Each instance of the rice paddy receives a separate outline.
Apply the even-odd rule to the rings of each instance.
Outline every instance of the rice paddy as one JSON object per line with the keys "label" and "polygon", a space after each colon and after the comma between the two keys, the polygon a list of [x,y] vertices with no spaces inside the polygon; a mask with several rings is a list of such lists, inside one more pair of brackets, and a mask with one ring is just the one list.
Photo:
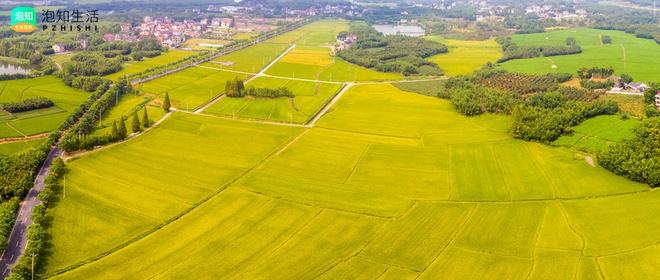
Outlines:
{"label": "rice paddy", "polygon": [[[581,54],[511,60],[502,64],[503,68],[510,71],[536,74],[549,73],[568,73],[575,74],[580,67],[613,67],[616,75],[626,73],[632,76],[635,80],[647,82],[660,82],[660,75],[656,75],[660,70],[660,46],[651,40],[638,38],[633,35],[619,31],[601,30],[582,28],[576,29],[565,29],[542,33],[518,35],[512,35],[512,41],[520,45],[564,45],[566,38],[573,37],[582,48]],[[601,36],[609,36],[613,39],[611,44],[602,44]]]}
{"label": "rice paddy", "polygon": [[57,128],[68,116],[73,111],[85,100],[87,99],[88,93],[68,87],[58,78],[51,76],[44,76],[39,78],[2,81],[0,83],[0,103],[11,102],[18,102],[28,98],[41,97],[45,97],[54,102],[55,106],[47,108],[12,114],[4,111],[0,110],[0,138],[29,136],[49,132]]}
{"label": "rice paddy", "polygon": [[318,82],[301,81],[268,77],[259,77],[249,82],[246,86],[258,88],[271,88],[286,87],[294,93],[295,97],[291,98],[284,97],[272,98],[255,98],[251,97],[237,98],[223,98],[205,110],[204,112],[228,117],[267,120],[280,122],[303,123],[307,121],[315,115],[343,86],[339,84]]}
{"label": "rice paddy", "polygon": [[613,115],[605,115],[592,118],[585,121],[579,125],[573,128],[574,132],[570,135],[566,135],[562,136],[553,143],[556,145],[571,147],[591,152],[598,152],[602,151],[612,144],[627,139],[632,138],[634,129],[639,125],[640,121],[636,119],[623,119],[619,116]]}
{"label": "rice paddy", "polygon": [[[402,91],[389,84],[354,85],[312,129],[252,123],[177,112],[159,127],[135,139],[69,162],[66,192],[50,210],[52,246],[39,272],[58,279],[235,278],[341,279],[345,278],[438,279],[523,279],[655,278],[658,274],[657,242],[660,235],[658,192],[588,164],[572,150],[511,139],[507,132],[509,116],[488,115],[469,118],[457,114],[448,101]],[[310,85],[285,84],[302,91]]]}

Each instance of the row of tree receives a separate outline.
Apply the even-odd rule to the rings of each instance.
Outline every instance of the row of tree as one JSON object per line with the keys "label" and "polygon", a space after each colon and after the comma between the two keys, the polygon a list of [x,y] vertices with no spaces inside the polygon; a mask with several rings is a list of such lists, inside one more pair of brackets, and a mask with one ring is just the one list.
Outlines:
{"label": "row of tree", "polygon": [[581,48],[577,43],[574,38],[570,37],[566,39],[566,44],[564,45],[529,46],[520,46],[512,41],[511,37],[499,37],[495,40],[502,46],[503,56],[496,62],[500,63],[515,59],[533,58],[543,56],[547,57],[551,56],[575,54],[583,52]]}
{"label": "row of tree", "polygon": [[36,97],[34,98],[30,98],[17,102],[4,103],[0,104],[0,109],[12,113],[16,113],[30,111],[39,109],[48,108],[54,106],[54,103],[50,100],[44,97]]}
{"label": "row of tree", "polygon": [[80,149],[82,144],[81,138],[93,132],[96,127],[95,123],[103,113],[113,105],[117,103],[118,99],[124,94],[131,92],[132,88],[126,79],[121,79],[115,84],[108,88],[109,83],[106,83],[97,90],[101,92],[99,97],[80,118],[76,124],[71,127],[61,141],[60,146],[64,151],[69,152]]}
{"label": "row of tree", "polygon": [[577,70],[577,74],[580,79],[602,78],[606,78],[611,76],[614,74],[614,70],[611,66],[609,67],[583,67]]}
{"label": "row of tree", "polygon": [[61,188],[60,181],[66,170],[65,164],[61,158],[56,158],[51,165],[49,174],[45,180],[45,187],[39,195],[39,199],[42,203],[35,207],[31,218],[32,223],[28,228],[27,235],[28,243],[22,256],[11,270],[11,272],[7,279],[11,279],[15,280],[22,279],[29,279],[33,276],[35,263],[33,257],[40,255],[47,244],[46,222],[47,224],[46,211],[56,192]]}
{"label": "row of tree", "polygon": [[271,88],[265,88],[245,87],[244,81],[237,78],[227,81],[225,87],[225,94],[229,97],[242,97],[249,96],[261,98],[268,98],[287,97],[291,98],[295,96],[294,93],[285,87]]}

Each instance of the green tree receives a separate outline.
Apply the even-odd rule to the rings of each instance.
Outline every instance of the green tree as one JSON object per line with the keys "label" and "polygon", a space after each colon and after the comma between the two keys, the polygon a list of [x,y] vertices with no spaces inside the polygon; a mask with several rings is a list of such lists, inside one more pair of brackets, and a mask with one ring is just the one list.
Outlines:
{"label": "green tree", "polygon": [[110,135],[112,138],[116,138],[118,135],[118,130],[117,126],[116,121],[113,121],[111,130]]}
{"label": "green tree", "polygon": [[162,106],[163,109],[167,112],[169,112],[171,105],[169,95],[167,91],[166,92]]}
{"label": "green tree", "polygon": [[123,139],[127,137],[127,129],[125,124],[125,120],[123,116],[122,117],[118,126],[117,135],[119,139]]}
{"label": "green tree", "polygon": [[135,112],[134,110],[132,118],[132,131],[135,132],[140,132],[141,130],[141,124],[136,110]]}
{"label": "green tree", "polygon": [[142,118],[142,124],[145,128],[150,126],[150,121],[148,115],[147,108],[145,105]]}

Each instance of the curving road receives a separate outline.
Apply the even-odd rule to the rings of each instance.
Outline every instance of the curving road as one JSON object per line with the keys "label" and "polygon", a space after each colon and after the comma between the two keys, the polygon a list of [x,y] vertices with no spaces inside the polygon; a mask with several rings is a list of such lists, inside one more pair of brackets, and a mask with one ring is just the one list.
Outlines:
{"label": "curving road", "polygon": [[27,229],[32,222],[31,217],[35,207],[42,202],[38,199],[38,194],[45,188],[45,179],[49,172],[53,159],[62,155],[58,147],[53,147],[44,163],[40,169],[32,187],[23,201],[20,206],[16,220],[11,232],[7,246],[0,259],[0,279],[3,279],[9,275],[10,270],[25,251],[27,243]]}

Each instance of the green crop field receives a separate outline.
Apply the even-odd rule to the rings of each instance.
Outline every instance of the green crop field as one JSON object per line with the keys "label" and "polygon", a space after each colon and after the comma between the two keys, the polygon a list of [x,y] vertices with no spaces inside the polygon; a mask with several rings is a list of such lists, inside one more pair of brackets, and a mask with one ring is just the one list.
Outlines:
{"label": "green crop field", "polygon": [[223,98],[205,110],[204,112],[223,116],[267,120],[282,122],[303,123],[307,121],[317,113],[342,87],[340,84],[316,82],[301,81],[267,77],[259,77],[250,82],[245,86],[259,88],[272,88],[285,87],[294,93],[295,97],[291,98],[282,97],[278,98],[254,98],[250,97],[236,98]]}
{"label": "green crop field", "polygon": [[573,128],[574,133],[570,135],[566,135],[562,136],[554,142],[555,145],[571,147],[591,152],[598,152],[602,151],[610,145],[626,139],[632,138],[634,129],[639,125],[640,121],[636,119],[623,119],[619,116],[613,115],[606,115],[592,118],[585,121],[579,125]]}
{"label": "green crop field", "polygon": [[347,21],[330,20],[324,21],[317,21],[292,32],[291,40],[296,44],[296,48],[289,53],[271,67],[266,73],[271,75],[316,80],[347,82],[352,81],[391,80],[403,79],[402,75],[391,73],[384,73],[351,64],[338,57],[332,55],[331,47],[335,44],[337,36],[339,32],[348,30],[349,26]]}
{"label": "green crop field", "polygon": [[31,149],[36,148],[46,141],[46,139],[40,139],[38,140],[22,141],[16,142],[4,143],[0,143],[0,158],[11,155]]}
{"label": "green crop field", "polygon": [[502,55],[501,46],[493,39],[482,41],[471,41],[447,39],[437,36],[429,36],[427,39],[445,44],[448,48],[448,53],[431,56],[428,60],[433,62],[440,66],[444,73],[449,76],[453,76],[469,74],[478,69],[485,64],[489,62],[495,63]]}
{"label": "green crop field", "polygon": [[57,128],[69,115],[73,111],[87,98],[88,94],[82,91],[65,86],[61,80],[53,76],[38,77],[40,78],[0,81],[0,103],[11,102],[17,102],[28,98],[41,97],[45,97],[56,103],[53,107],[12,114],[0,110],[0,138],[12,137],[16,137],[39,134],[51,131]]}
{"label": "green crop field", "polygon": [[[616,74],[628,73],[636,80],[650,82],[660,82],[660,75],[656,74],[660,71],[660,46],[651,40],[638,38],[633,35],[618,31],[601,30],[582,28],[579,29],[565,29],[541,33],[518,35],[512,35],[513,42],[522,45],[564,45],[567,37],[574,37],[583,50],[581,54],[521,59],[508,61],[502,64],[503,68],[511,71],[536,74],[545,73],[568,73],[575,74],[580,67],[613,67]],[[600,37],[605,35],[612,37],[612,44],[603,45]]]}
{"label": "green crop field", "polygon": [[[456,113],[448,101],[407,92],[387,84],[353,86],[314,127],[306,129],[176,113],[157,128],[139,137],[69,162],[66,191],[48,212],[52,223],[50,231],[52,245],[39,273],[59,279],[231,278],[334,279],[374,278],[411,279],[576,279],[640,279],[657,277],[660,228],[660,192],[589,165],[582,156],[571,150],[511,139],[508,133],[509,116],[489,115],[467,118]],[[304,85],[290,84],[291,88],[304,89]]]}
{"label": "green crop field", "polygon": [[163,65],[180,60],[184,58],[195,54],[196,52],[173,49],[167,51],[156,57],[150,58],[145,58],[141,61],[135,62],[130,62],[122,65],[122,70],[118,72],[105,76],[109,79],[115,81],[119,79],[124,76],[139,73],[151,68]]}

